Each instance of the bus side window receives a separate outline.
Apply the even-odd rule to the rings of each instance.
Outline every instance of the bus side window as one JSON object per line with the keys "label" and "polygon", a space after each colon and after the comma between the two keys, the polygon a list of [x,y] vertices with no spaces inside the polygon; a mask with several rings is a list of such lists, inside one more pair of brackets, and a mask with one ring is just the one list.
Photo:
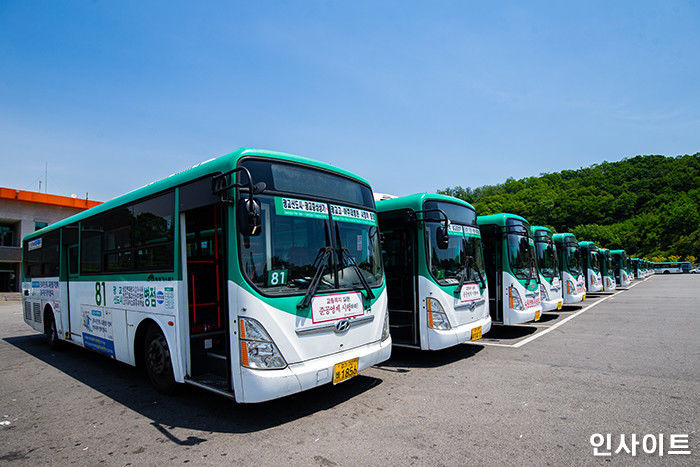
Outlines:
{"label": "bus side window", "polygon": [[23,247],[23,261],[25,273],[25,277],[29,278],[41,276],[41,249],[28,250],[28,242],[25,241]]}
{"label": "bus side window", "polygon": [[81,231],[80,274],[93,274],[102,272],[102,250],[103,252],[102,237],[103,230],[102,221],[102,215],[85,220],[80,223],[81,227]]}

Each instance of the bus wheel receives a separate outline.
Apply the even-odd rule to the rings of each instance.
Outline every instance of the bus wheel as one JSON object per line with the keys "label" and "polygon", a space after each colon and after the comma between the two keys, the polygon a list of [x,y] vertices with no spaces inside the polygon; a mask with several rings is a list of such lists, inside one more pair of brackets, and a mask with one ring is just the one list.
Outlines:
{"label": "bus wheel", "polygon": [[144,344],[144,362],[146,372],[151,383],[158,392],[168,395],[174,394],[177,388],[177,383],[175,382],[170,352],[165,337],[157,326],[153,325],[147,331]]}
{"label": "bus wheel", "polygon": [[60,342],[58,338],[56,326],[53,314],[49,309],[45,314],[44,324],[45,332],[44,332],[46,340],[50,348],[54,350],[58,349],[60,345]]}

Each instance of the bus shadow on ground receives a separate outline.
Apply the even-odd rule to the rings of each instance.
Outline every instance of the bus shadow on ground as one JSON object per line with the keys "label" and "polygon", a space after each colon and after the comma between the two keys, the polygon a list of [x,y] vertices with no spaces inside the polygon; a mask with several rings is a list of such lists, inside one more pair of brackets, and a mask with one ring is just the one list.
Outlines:
{"label": "bus shadow on ground", "polygon": [[407,368],[434,368],[450,364],[463,359],[469,358],[481,351],[484,347],[475,342],[474,344],[467,343],[444,349],[435,351],[427,351],[416,349],[393,347],[391,358],[385,362],[375,365],[375,368],[387,371],[400,372],[398,373],[411,371]]}
{"label": "bus shadow on ground", "polygon": [[521,325],[510,326],[494,324],[489,332],[485,336],[485,338],[490,339],[511,341],[520,339],[528,336],[536,332],[538,328],[533,326]]}
{"label": "bus shadow on ground", "polygon": [[573,312],[581,310],[583,307],[583,305],[563,305],[561,310],[559,311],[564,312]]}
{"label": "bus shadow on ground", "polygon": [[[250,433],[272,428],[336,406],[370,390],[381,383],[381,379],[361,374],[336,386],[329,384],[273,401],[256,404],[237,404],[231,399],[184,384],[176,396],[167,396],[157,393],[139,370],[126,364],[109,359],[95,352],[69,345],[57,351],[50,350],[41,335],[30,335],[4,338],[6,342],[151,420],[154,428],[175,444],[189,446],[208,441],[203,438],[190,436],[186,439],[180,439],[171,432],[178,428],[223,433]],[[346,409],[352,414],[359,409],[356,404]]]}
{"label": "bus shadow on ground", "polygon": [[543,312],[541,315],[540,320],[536,322],[539,323],[545,323],[559,319],[561,315],[557,313]]}

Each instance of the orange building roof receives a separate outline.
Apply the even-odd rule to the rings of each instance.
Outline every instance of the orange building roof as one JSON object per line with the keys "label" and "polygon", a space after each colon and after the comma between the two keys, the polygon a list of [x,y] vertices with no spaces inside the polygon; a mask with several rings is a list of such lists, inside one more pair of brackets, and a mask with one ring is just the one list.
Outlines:
{"label": "orange building roof", "polygon": [[88,209],[103,203],[103,202],[63,196],[36,192],[0,187],[0,199],[4,199],[48,205],[65,207],[77,209]]}

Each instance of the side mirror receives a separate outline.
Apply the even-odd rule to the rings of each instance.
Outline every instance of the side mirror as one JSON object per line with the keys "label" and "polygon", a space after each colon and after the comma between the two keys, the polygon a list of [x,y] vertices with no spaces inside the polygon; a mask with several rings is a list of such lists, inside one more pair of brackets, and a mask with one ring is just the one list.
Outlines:
{"label": "side mirror", "polygon": [[449,236],[447,231],[447,227],[441,225],[436,228],[436,241],[438,248],[443,250],[448,248],[449,244]]}
{"label": "side mirror", "polygon": [[239,199],[237,217],[239,230],[243,236],[256,236],[260,234],[262,230],[262,223],[261,208],[259,202],[253,198],[249,199]]}
{"label": "side mirror", "polygon": [[258,182],[253,186],[253,190],[255,194],[258,194],[264,192],[266,188],[266,183],[264,182]]}

